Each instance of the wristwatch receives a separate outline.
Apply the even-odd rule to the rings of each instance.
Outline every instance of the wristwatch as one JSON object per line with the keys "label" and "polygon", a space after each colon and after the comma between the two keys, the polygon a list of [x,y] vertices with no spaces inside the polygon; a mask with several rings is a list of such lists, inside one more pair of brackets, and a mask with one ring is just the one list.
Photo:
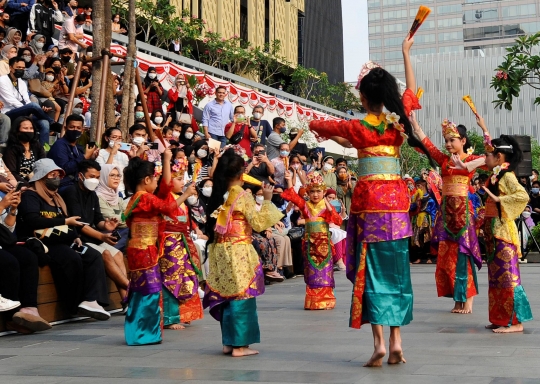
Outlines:
{"label": "wristwatch", "polygon": [[10,209],[9,211],[9,215],[13,216],[17,216],[18,211],[19,210],[15,209],[15,211],[14,211]]}

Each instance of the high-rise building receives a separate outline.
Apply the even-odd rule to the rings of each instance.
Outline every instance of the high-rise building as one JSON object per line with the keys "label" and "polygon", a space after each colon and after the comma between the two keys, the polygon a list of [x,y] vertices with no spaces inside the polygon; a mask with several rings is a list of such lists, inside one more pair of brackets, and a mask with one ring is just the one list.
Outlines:
{"label": "high-rise building", "polygon": [[401,50],[401,44],[410,27],[420,5],[428,6],[433,10],[415,36],[415,45],[412,54],[416,55],[451,52],[508,46],[520,35],[534,33],[540,30],[540,0],[368,0],[370,59],[382,65],[398,78],[404,78]]}

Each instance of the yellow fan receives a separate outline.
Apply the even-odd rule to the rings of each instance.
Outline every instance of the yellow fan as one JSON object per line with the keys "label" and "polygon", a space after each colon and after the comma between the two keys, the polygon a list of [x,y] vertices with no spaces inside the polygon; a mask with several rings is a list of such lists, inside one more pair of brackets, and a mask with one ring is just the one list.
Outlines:
{"label": "yellow fan", "polygon": [[461,99],[466,102],[472,111],[477,117],[478,115],[477,110],[474,103],[473,102],[470,96],[471,95],[466,95]]}
{"label": "yellow fan", "polygon": [[259,180],[245,173],[242,176],[242,178],[243,182],[249,184],[257,186],[262,186],[262,182]]}
{"label": "yellow fan", "polygon": [[419,9],[410,30],[409,35],[409,40],[411,39],[431,12],[431,9],[427,7],[422,5]]}
{"label": "yellow fan", "polygon": [[419,87],[416,94],[417,99],[420,100],[422,97],[424,93],[424,91],[422,87]]}

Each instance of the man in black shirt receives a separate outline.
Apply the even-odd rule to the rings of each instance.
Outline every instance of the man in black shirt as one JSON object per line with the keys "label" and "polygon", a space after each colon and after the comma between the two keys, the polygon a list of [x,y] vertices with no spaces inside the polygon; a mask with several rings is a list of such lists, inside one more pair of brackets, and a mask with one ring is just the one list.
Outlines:
{"label": "man in black shirt", "polygon": [[249,175],[261,181],[269,183],[273,183],[272,178],[275,170],[274,166],[267,156],[265,150],[265,146],[262,144],[256,144],[253,149],[253,155],[252,159],[248,165],[246,171]]}
{"label": "man in black shirt", "polygon": [[532,184],[531,194],[530,199],[530,205],[532,209],[531,216],[532,217],[535,224],[535,225],[539,223],[540,221],[540,181],[534,181]]}
{"label": "man in black shirt", "polygon": [[122,298],[126,296],[128,283],[129,283],[122,253],[114,247],[118,239],[111,232],[115,230],[119,223],[115,218],[111,219],[105,219],[101,213],[98,196],[94,190],[98,187],[101,167],[95,160],[82,160],[78,165],[79,174],[77,183],[67,188],[65,192],[65,202],[70,215],[80,217],[80,221],[86,224],[80,230],[81,237],[82,241],[102,254],[106,273],[116,285]]}
{"label": "man in black shirt", "polygon": [[[306,162],[309,156],[309,150],[306,144],[299,141],[298,141],[294,148],[291,152],[291,155],[295,153],[299,155],[303,163],[307,163]],[[296,138],[299,132],[298,128],[294,127],[293,129],[292,127],[289,133],[289,137],[291,142]]]}

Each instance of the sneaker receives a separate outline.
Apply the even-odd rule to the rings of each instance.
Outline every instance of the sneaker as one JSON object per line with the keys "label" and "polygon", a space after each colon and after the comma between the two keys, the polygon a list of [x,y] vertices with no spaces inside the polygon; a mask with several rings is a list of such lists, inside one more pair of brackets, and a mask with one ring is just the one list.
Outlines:
{"label": "sneaker", "polygon": [[204,298],[205,294],[205,293],[201,288],[200,286],[198,289],[199,298],[202,299]]}
{"label": "sneaker", "polygon": [[111,316],[103,307],[94,302],[83,301],[78,307],[78,311],[79,315],[90,317],[102,321],[109,320]]}
{"label": "sneaker", "polygon": [[3,297],[0,294],[0,312],[8,311],[16,308],[20,306],[22,304],[18,301],[13,301]]}

